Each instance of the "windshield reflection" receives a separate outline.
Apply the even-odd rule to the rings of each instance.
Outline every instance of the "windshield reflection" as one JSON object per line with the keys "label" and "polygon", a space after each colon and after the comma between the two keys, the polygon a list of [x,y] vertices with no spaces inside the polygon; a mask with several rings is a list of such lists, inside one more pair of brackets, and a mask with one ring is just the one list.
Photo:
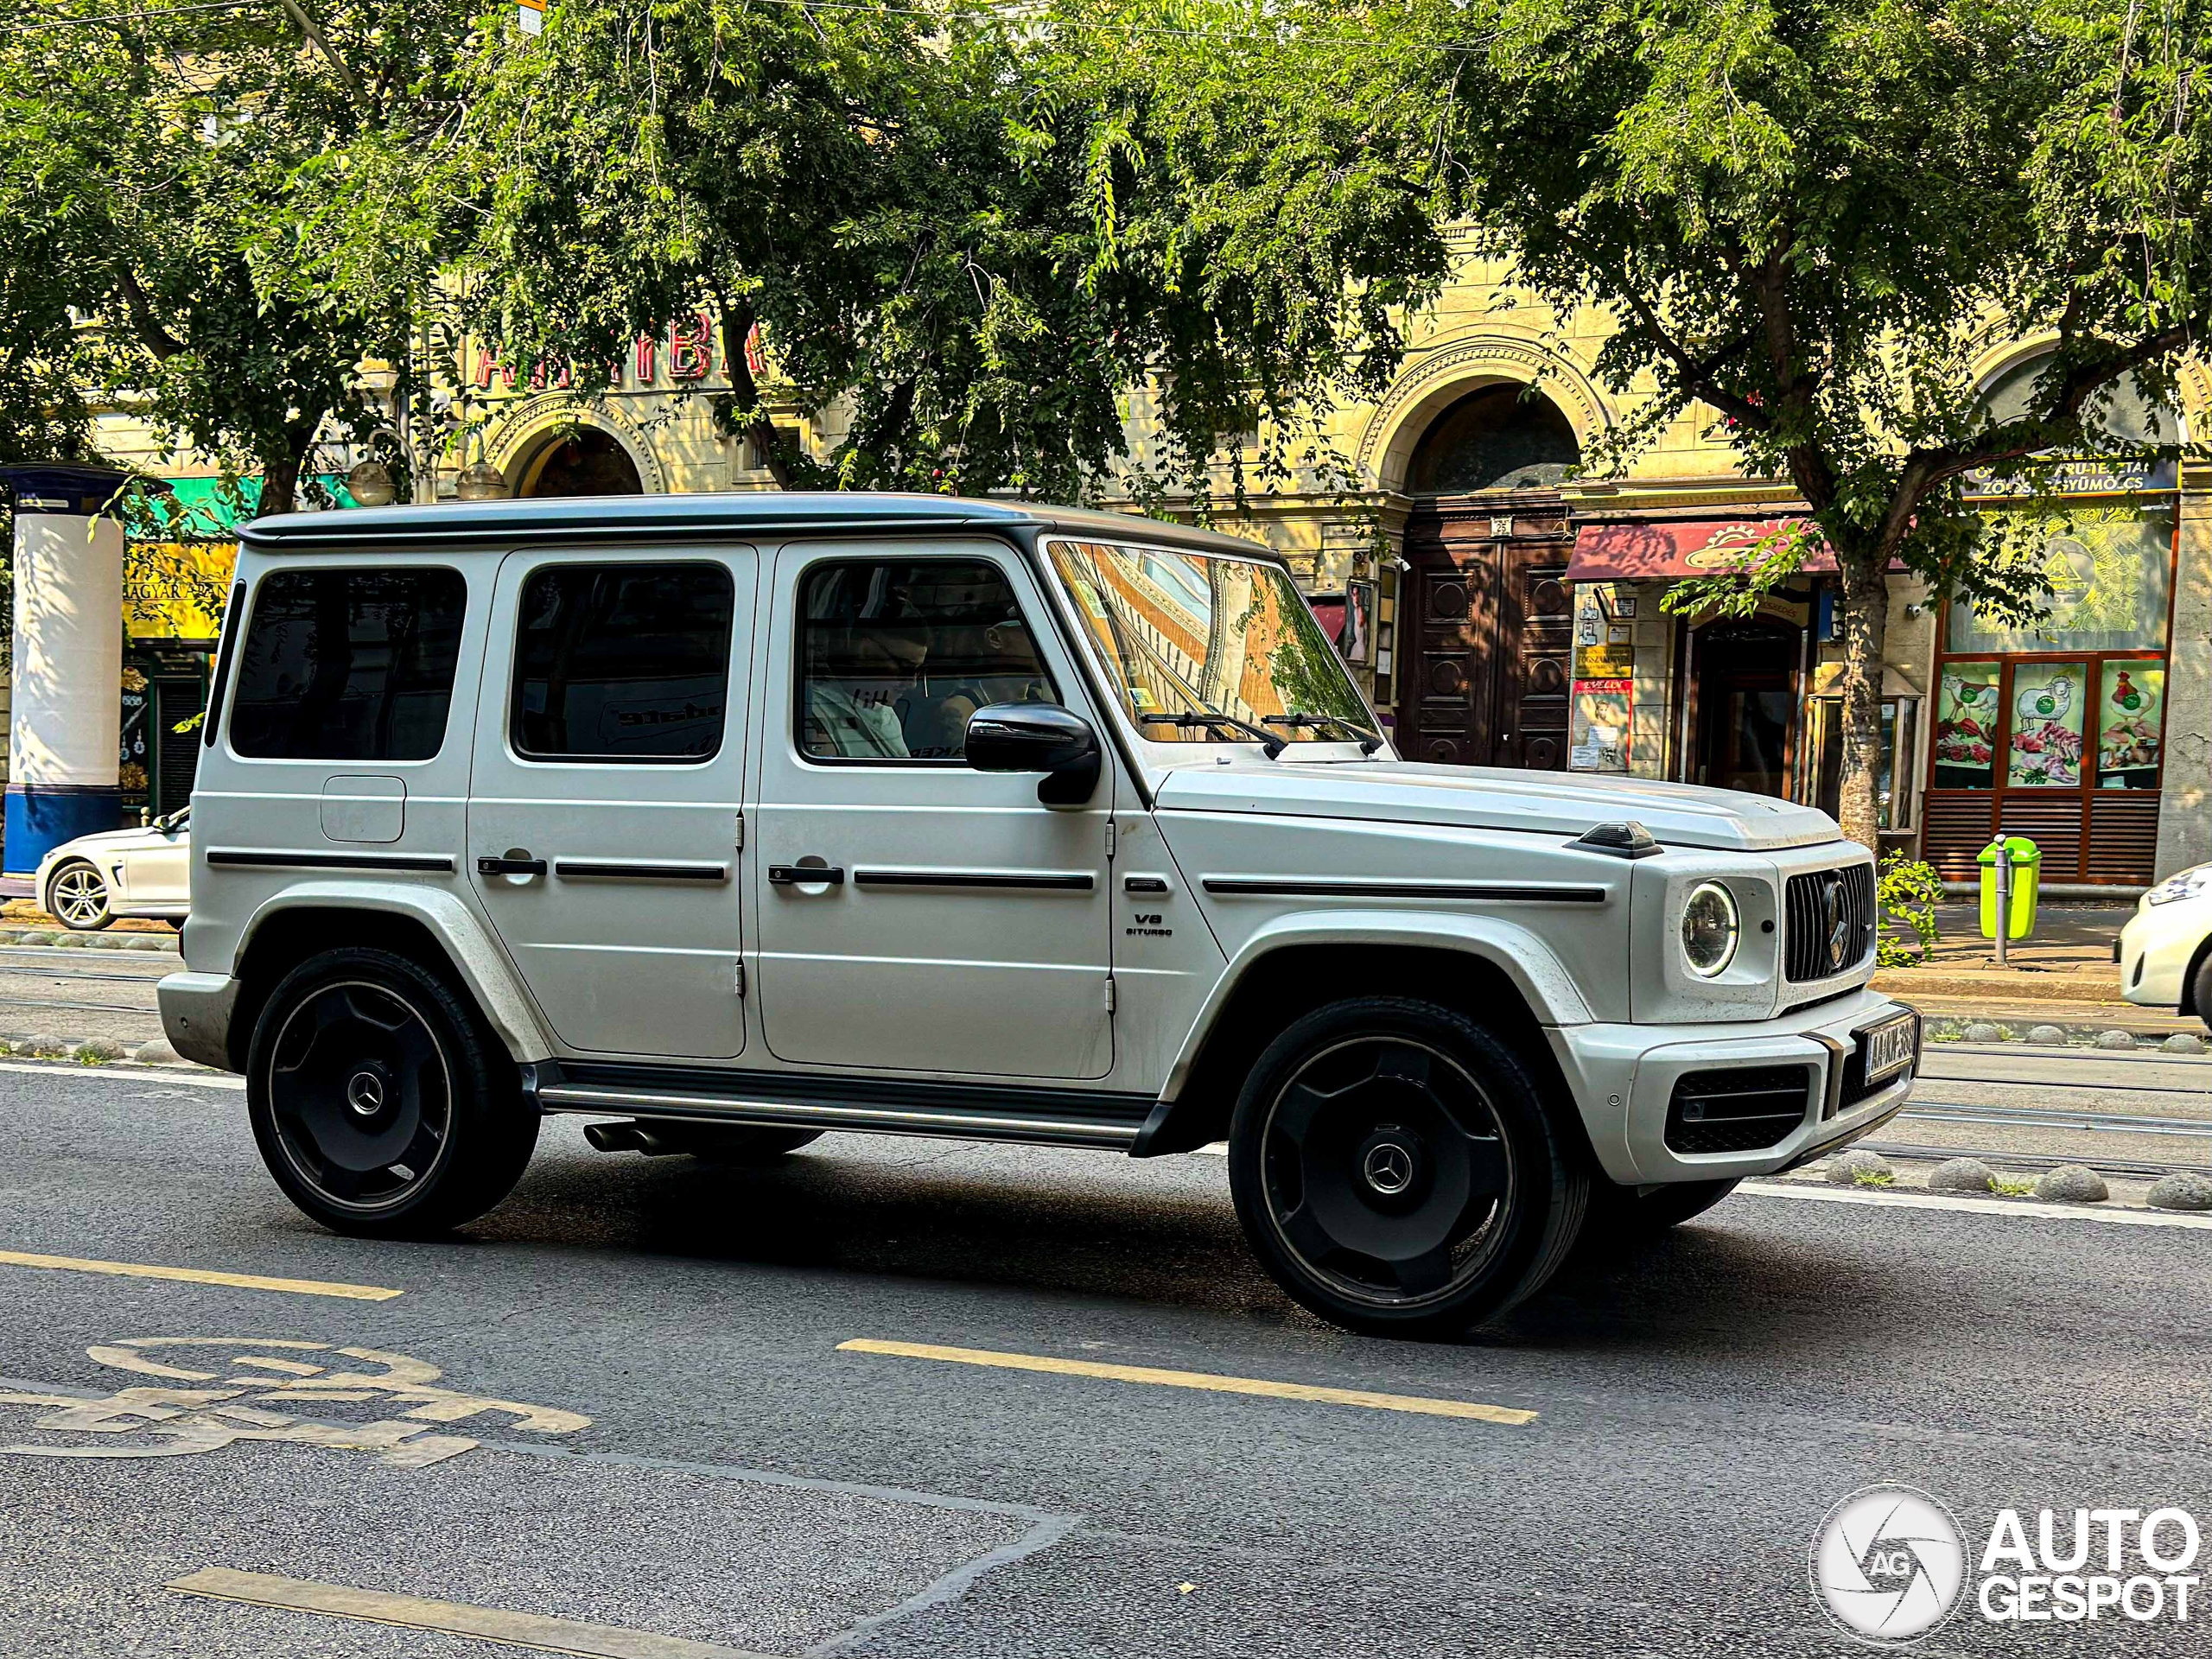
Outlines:
{"label": "windshield reflection", "polygon": [[[1364,731],[1373,720],[1337,655],[1287,575],[1274,565],[1175,550],[1084,542],[1055,542],[1048,550],[1054,570],[1074,599],[1093,643],[1147,739],[1155,741],[1252,741],[1217,727],[1147,722],[1147,716],[1212,714],[1265,728],[1287,742],[1344,741],[1346,724]],[[1295,724],[1300,715],[1345,724]]]}

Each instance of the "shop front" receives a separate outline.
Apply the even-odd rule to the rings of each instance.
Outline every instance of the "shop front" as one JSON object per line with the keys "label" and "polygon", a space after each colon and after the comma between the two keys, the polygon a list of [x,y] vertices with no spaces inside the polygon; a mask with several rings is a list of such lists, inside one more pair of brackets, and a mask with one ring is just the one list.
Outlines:
{"label": "shop front", "polygon": [[2031,836],[2042,849],[2044,881],[2139,886],[2155,879],[2165,760],[2168,661],[2178,524],[2173,494],[2079,495],[2052,513],[1992,503],[1993,528],[2039,569],[2050,590],[2032,623],[2013,627],[1955,604],[1943,629],[1927,785],[1924,855],[1950,880],[1970,878],[1979,850],[1997,833]]}

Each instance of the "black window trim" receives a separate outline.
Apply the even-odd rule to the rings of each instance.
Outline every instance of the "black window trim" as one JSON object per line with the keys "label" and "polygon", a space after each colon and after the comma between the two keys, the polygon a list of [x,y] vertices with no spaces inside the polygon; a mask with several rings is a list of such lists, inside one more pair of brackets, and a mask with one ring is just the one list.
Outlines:
{"label": "black window trim", "polygon": [[[276,563],[259,573],[251,582],[250,605],[240,623],[234,644],[226,651],[231,614],[226,611],[204,727],[207,747],[214,747],[219,738],[227,757],[253,766],[291,766],[314,767],[366,765],[397,767],[427,767],[444,757],[454,737],[454,710],[463,694],[471,609],[477,592],[461,564],[434,556],[374,563],[318,560]],[[408,571],[445,572],[462,583],[460,628],[453,680],[447,690],[447,710],[437,747],[429,755],[409,758],[363,756],[273,756],[252,754],[236,747],[232,710],[221,705],[226,689],[225,678],[245,649],[271,580],[287,575],[356,573],[392,574]],[[234,581],[232,608],[248,594],[245,579]],[[231,676],[238,682],[231,690],[243,690],[243,671]],[[218,709],[224,715],[218,730]]]}
{"label": "black window trim", "polygon": [[[740,683],[734,656],[739,637],[734,575],[728,561],[711,557],[651,558],[609,558],[594,548],[595,556],[571,556],[566,549],[536,561],[521,572],[517,586],[515,625],[507,655],[508,689],[504,738],[509,758],[518,764],[537,767],[617,766],[660,767],[708,767],[721,758],[728,746],[729,720],[737,705],[731,689]],[[716,735],[715,749],[703,755],[658,755],[585,753],[543,754],[524,748],[518,736],[523,597],[529,583],[547,569],[636,569],[670,566],[697,567],[720,572],[730,584],[730,620],[724,656],[724,724]]]}
{"label": "black window trim", "polygon": [[[789,707],[791,718],[787,731],[792,758],[798,765],[831,769],[868,768],[887,771],[937,770],[973,771],[963,756],[897,757],[817,755],[804,749],[803,730],[805,680],[805,662],[799,633],[806,620],[799,612],[805,584],[817,570],[836,565],[871,566],[889,563],[987,563],[1000,571],[1033,643],[1039,636],[1006,562],[998,557],[996,549],[968,551],[885,552],[873,556],[839,551],[807,561],[794,575],[791,588],[793,602]],[[1069,707],[1042,648],[1036,650],[1038,665],[1052,690],[1055,706]],[[1027,567],[1027,561],[1017,557],[1014,563]]]}

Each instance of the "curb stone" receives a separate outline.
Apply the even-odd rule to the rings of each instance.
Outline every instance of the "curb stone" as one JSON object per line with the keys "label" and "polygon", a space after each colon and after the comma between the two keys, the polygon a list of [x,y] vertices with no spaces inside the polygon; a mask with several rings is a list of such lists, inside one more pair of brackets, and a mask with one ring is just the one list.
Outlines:
{"label": "curb stone", "polygon": [[2135,1033],[2118,1029],[2112,1029],[2100,1033],[2095,1040],[2095,1047],[2106,1050],[2132,1050],[2139,1046]]}
{"label": "curb stone", "polygon": [[2036,1183],[2035,1196],[2044,1202],[2089,1204],[2106,1202],[2110,1198],[2109,1188],[2102,1177],[2083,1165],[2064,1165],[2046,1172]]}
{"label": "curb stone", "polygon": [[2168,1210],[2195,1211],[2212,1211],[2212,1180],[2195,1173],[2177,1173],[2164,1177],[2151,1188],[2146,1201],[2153,1207]]}
{"label": "curb stone", "polygon": [[1849,1150],[1830,1161],[1826,1168],[1826,1179],[1830,1184],[1846,1186],[1860,1185],[1860,1177],[1895,1176],[1893,1166],[1879,1154],[1863,1150]]}
{"label": "curb stone", "polygon": [[1928,1177],[1928,1187],[1933,1192],[1966,1192],[1988,1193],[1996,1191],[1997,1177],[1988,1165],[1977,1159],[1961,1157],[1948,1160],[1936,1166]]}

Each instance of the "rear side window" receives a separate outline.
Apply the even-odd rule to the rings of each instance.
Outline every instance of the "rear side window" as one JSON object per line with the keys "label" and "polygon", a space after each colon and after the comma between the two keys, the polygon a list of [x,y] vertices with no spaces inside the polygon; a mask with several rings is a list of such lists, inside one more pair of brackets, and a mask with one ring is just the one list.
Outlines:
{"label": "rear side window", "polygon": [[466,582],[454,569],[429,568],[285,570],[265,577],[257,592],[237,669],[238,690],[230,718],[229,739],[237,753],[252,758],[357,761],[428,760],[440,752],[446,729],[466,608]]}
{"label": "rear side window", "polygon": [[549,566],[531,574],[522,590],[510,728],[514,749],[529,760],[686,761],[710,759],[721,747],[727,706],[734,596],[731,574],[720,564],[684,563]]}

